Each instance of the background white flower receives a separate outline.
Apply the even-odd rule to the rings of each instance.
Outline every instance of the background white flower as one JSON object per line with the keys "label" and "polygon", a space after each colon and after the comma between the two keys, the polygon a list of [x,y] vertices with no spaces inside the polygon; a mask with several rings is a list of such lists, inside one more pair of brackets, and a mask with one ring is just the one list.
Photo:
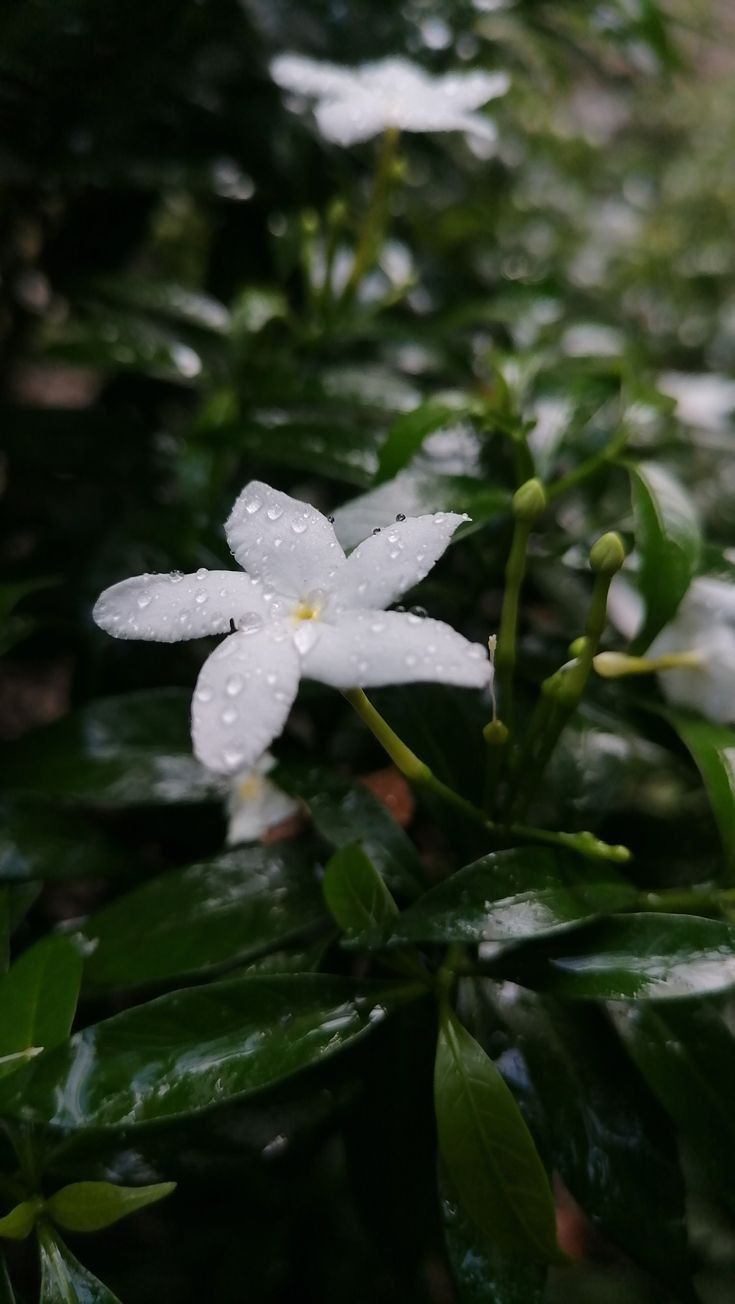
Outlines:
{"label": "background white flower", "polygon": [[413,132],[462,131],[495,139],[495,127],[489,119],[473,111],[509,90],[510,79],[505,72],[468,71],[434,77],[404,58],[393,57],[354,68],[341,67],[287,52],[272,60],[271,71],[274,80],[284,89],[316,100],[315,115],[321,133],[327,139],[344,146],[367,140],[390,128]]}
{"label": "background white flower", "polygon": [[[700,664],[662,671],[658,678],[665,696],[673,703],[717,723],[735,723],[735,583],[712,577],[701,577],[693,580],[674,617],[652,642],[646,652],[646,657],[651,659],[671,653],[697,653]],[[643,604],[637,592],[622,578],[616,578],[612,585],[608,610],[612,620],[626,637],[633,639],[642,624]]]}
{"label": "background white flower", "polygon": [[443,512],[400,520],[369,537],[346,558],[330,522],[315,509],[257,481],[245,486],[224,526],[231,551],[247,573],[199,570],[195,574],[145,575],[122,581],[103,592],[94,609],[94,620],[115,637],[170,642],[213,634],[229,634],[209,656],[199,675],[192,706],[192,729],[195,754],[210,769],[227,774],[253,765],[283,728],[302,676],[342,689],[430,680],[481,689],[493,675],[484,646],[469,642],[444,623],[408,613],[383,610],[427,575],[466,516]]}
{"label": "background white flower", "polygon": [[276,764],[275,758],[267,752],[250,768],[239,772],[232,778],[227,804],[228,823],[227,844],[232,845],[256,840],[275,826],[292,817],[300,810],[300,803],[281,789],[267,776]]}

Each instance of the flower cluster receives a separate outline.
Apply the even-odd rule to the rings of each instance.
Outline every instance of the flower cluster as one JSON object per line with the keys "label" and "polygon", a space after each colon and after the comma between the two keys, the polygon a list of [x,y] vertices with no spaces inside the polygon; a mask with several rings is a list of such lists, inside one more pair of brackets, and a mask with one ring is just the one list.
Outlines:
{"label": "flower cluster", "polygon": [[321,134],[329,141],[346,146],[367,140],[389,129],[424,133],[456,130],[495,139],[494,123],[474,110],[508,91],[509,76],[503,71],[490,73],[478,70],[433,77],[406,59],[393,57],[351,69],[286,52],[272,61],[271,70],[274,80],[285,90],[316,101],[314,112]]}
{"label": "flower cluster", "polygon": [[102,594],[94,609],[94,620],[115,637],[170,642],[216,634],[228,635],[209,656],[199,675],[192,706],[193,743],[198,758],[213,771],[229,774],[254,765],[283,728],[303,676],[343,690],[426,680],[482,689],[493,675],[484,647],[466,640],[446,624],[411,613],[384,610],[429,572],[466,516],[446,512],[399,519],[390,527],[375,531],[346,558],[329,520],[314,508],[255,480],[246,486],[236,502],[224,529],[231,551],[245,572],[199,570],[194,574],[143,575],[117,583]]}

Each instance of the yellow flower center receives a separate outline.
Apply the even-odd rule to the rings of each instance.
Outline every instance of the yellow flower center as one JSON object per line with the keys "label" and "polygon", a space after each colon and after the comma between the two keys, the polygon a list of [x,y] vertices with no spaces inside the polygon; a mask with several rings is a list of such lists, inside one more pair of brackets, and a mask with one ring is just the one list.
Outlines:
{"label": "yellow flower center", "polygon": [[294,609],[293,614],[295,619],[302,621],[314,620],[318,618],[318,610],[315,605],[307,601],[303,601],[298,603]]}
{"label": "yellow flower center", "polygon": [[258,796],[262,787],[263,781],[261,776],[257,774],[250,774],[238,784],[238,792],[241,799],[245,801],[250,801]]}

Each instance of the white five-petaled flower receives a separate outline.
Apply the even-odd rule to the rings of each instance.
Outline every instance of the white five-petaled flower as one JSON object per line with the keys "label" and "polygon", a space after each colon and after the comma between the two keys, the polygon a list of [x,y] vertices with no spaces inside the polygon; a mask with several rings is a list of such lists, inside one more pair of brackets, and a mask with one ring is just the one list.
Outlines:
{"label": "white five-petaled flower", "polygon": [[[735,724],[735,584],[713,577],[700,577],[693,580],[674,617],[653,640],[646,652],[646,657],[652,659],[673,654],[695,654],[694,664],[663,670],[658,677],[665,696],[673,703],[695,712],[716,723]],[[641,625],[643,605],[637,594],[623,580],[615,579],[611,588],[609,611],[613,621],[626,636],[633,638]]]}
{"label": "white five-petaled flower", "polygon": [[292,53],[283,53],[271,62],[272,77],[282,89],[316,100],[315,115],[321,133],[328,140],[344,146],[367,140],[390,128],[413,132],[459,131],[472,133],[493,140],[496,134],[493,123],[475,110],[508,90],[510,80],[506,72],[470,71],[433,76],[403,58],[393,57],[354,68],[342,67]]}
{"label": "white five-petaled flower", "polygon": [[192,702],[193,750],[207,768],[228,774],[253,765],[283,728],[302,676],[341,689],[429,681],[479,688],[489,683],[493,673],[483,646],[469,642],[444,623],[409,613],[384,610],[429,572],[466,516],[448,512],[408,518],[370,536],[346,558],[329,520],[312,507],[255,480],[242,491],[224,527],[231,551],[246,573],[200,569],[195,574],[143,575],[115,584],[100,596],[93,613],[97,624],[116,637],[170,642],[216,634],[229,634],[202,666]]}
{"label": "white five-petaled flower", "polygon": [[227,803],[228,824],[227,843],[231,845],[257,840],[275,826],[291,818],[300,810],[300,803],[281,789],[267,776],[276,764],[275,758],[266,752],[255,765],[234,775],[231,782]]}

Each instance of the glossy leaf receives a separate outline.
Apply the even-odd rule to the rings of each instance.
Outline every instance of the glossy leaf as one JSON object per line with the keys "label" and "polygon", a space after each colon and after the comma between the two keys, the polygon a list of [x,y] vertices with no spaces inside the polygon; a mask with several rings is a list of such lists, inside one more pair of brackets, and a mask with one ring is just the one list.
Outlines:
{"label": "glossy leaf", "polygon": [[732,1177],[735,1166],[735,1118],[731,1104],[735,1098],[735,1039],[728,1021],[728,1012],[712,1000],[690,1000],[665,1004],[611,1005],[610,1011],[616,1028],[640,1072],[683,1134],[691,1140],[710,1177],[735,1214],[735,1194]]}
{"label": "glossy leaf", "polygon": [[462,413],[434,402],[428,402],[411,412],[401,414],[391,426],[379,451],[378,467],[374,479],[376,485],[392,479],[411,461],[428,435],[453,421],[457,421]]}
{"label": "glossy leaf", "polygon": [[735,730],[667,708],[663,714],[677,732],[688,749],[701,774],[722,841],[724,854],[731,877],[735,869]]}
{"label": "glossy leaf", "polygon": [[67,1185],[56,1192],[46,1200],[45,1207],[52,1220],[66,1230],[77,1232],[91,1232],[101,1230],[138,1211],[165,1198],[175,1190],[176,1182],[167,1182],[138,1187],[124,1187],[104,1181],[84,1181]]}
{"label": "glossy leaf", "polygon": [[354,845],[342,848],[330,860],[325,870],[323,882],[324,897],[331,914],[341,929],[348,934],[358,934],[367,929],[385,927],[398,915],[397,907],[385,883],[360,846]]}
{"label": "glossy leaf", "polygon": [[216,799],[222,792],[221,782],[201,766],[192,755],[189,722],[191,693],[177,689],[158,689],[97,700],[44,729],[29,734],[4,750],[0,763],[0,779],[5,787],[36,792],[49,796],[109,805],[189,803]]}
{"label": "glossy leaf", "polygon": [[439,1149],[450,1180],[465,1211],[498,1251],[544,1263],[559,1262],[562,1258],[556,1243],[554,1205],[548,1180],[531,1135],[511,1093],[493,1062],[447,1007],[441,1016],[435,1071],[435,1096]]}
{"label": "glossy leaf", "polygon": [[447,1254],[458,1297],[458,1304],[542,1304],[547,1271],[544,1266],[525,1257],[511,1256],[498,1251],[465,1214],[445,1177],[440,1183],[440,1204]]}
{"label": "glossy leaf", "polygon": [[673,1286],[680,1285],[688,1272],[684,1190],[673,1126],[624,1056],[603,1012],[588,1006],[572,1006],[509,984],[492,984],[493,1028],[500,1018],[509,1035],[507,1051],[499,1056],[499,1068],[507,1066],[525,1102],[536,1096],[531,1108],[535,1118],[537,1111],[546,1155],[579,1205],[601,1232],[634,1260]]}
{"label": "glossy leaf", "polygon": [[303,843],[237,847],[215,858],[157,876],[124,896],[119,897],[85,923],[82,932],[90,947],[84,975],[85,987],[95,991],[157,983],[243,961],[280,946],[326,919],[318,878],[318,863]]}
{"label": "glossy leaf", "polygon": [[45,1223],[39,1229],[39,1246],[41,1265],[41,1281],[40,1304],[122,1304],[117,1296],[87,1269],[73,1256],[56,1231]]}
{"label": "glossy leaf", "polygon": [[78,1032],[68,1043],[39,1057],[26,1069],[0,1085],[0,1114],[66,1128],[122,1128],[189,1115],[262,1091],[353,1044],[380,1022],[392,1008],[418,996],[421,989],[409,983],[358,983],[346,978],[312,975],[248,976],[174,992]]}
{"label": "glossy leaf", "polygon": [[420,859],[412,841],[373,794],[360,784],[351,784],[328,772],[315,769],[297,773],[278,768],[276,779],[290,792],[302,798],[308,807],[311,818],[320,835],[334,847],[340,848],[358,841],[391,890],[409,896],[416,896],[423,877]]}
{"label": "glossy leaf", "polygon": [[735,986],[735,926],[716,920],[677,914],[634,914],[610,919],[591,928],[571,940],[550,945],[543,956],[530,951],[501,963],[510,971],[517,964],[517,978],[522,984],[548,991],[560,997],[577,1000],[668,1000],[724,991]]}
{"label": "glossy leaf", "polygon": [[371,940],[395,944],[409,942],[492,942],[515,941],[525,937],[550,935],[635,902],[638,892],[605,863],[588,862],[570,853],[551,849],[527,847],[492,853],[458,871],[407,908],[397,919],[385,921],[381,930],[371,930]]}
{"label": "glossy leaf", "polygon": [[75,1012],[81,981],[83,960],[78,948],[68,937],[48,936],[23,953],[0,982],[0,1078],[18,1067],[18,1062],[8,1057],[34,1049],[51,1049],[68,1038]]}
{"label": "glossy leaf", "polygon": [[636,523],[636,543],[640,558],[639,586],[645,605],[645,622],[635,641],[637,648],[644,650],[660,630],[673,616],[696,570],[701,548],[699,525],[693,503],[685,491],[663,466],[653,461],[628,465]]}
{"label": "glossy leaf", "polygon": [[51,880],[113,873],[122,869],[126,862],[122,852],[88,820],[75,812],[56,809],[34,798],[17,795],[5,797],[0,803],[0,882],[25,882],[35,880]]}

